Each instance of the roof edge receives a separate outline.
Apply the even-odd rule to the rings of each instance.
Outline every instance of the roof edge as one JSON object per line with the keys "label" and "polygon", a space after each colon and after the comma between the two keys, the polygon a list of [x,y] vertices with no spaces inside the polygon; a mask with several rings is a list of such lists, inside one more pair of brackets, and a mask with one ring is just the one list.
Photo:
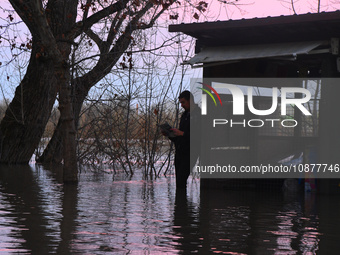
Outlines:
{"label": "roof edge", "polygon": [[296,23],[306,23],[316,21],[321,22],[325,22],[335,20],[340,20],[340,11],[336,11],[332,12],[310,13],[303,14],[285,15],[270,17],[266,17],[247,19],[232,20],[222,21],[206,22],[196,23],[185,23],[173,25],[169,25],[169,32],[180,32],[187,33],[194,32],[194,30],[198,30],[202,31],[211,29],[213,27],[215,29],[246,28],[256,27],[261,26],[261,27],[269,25],[280,25]]}

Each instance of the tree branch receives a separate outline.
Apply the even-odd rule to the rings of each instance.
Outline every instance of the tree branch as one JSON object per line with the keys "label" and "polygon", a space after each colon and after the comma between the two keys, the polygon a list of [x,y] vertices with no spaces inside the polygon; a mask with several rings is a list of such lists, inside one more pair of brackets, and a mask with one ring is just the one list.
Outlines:
{"label": "tree branch", "polygon": [[291,4],[292,8],[294,14],[297,14],[295,10],[294,1],[295,0],[291,0]]}
{"label": "tree branch", "polygon": [[45,52],[51,57],[55,58],[60,63],[63,59],[58,49],[57,44],[55,38],[47,21],[45,13],[42,4],[41,0],[32,0],[26,1],[14,0],[10,0],[10,2],[13,7],[17,12],[31,31],[33,37],[37,36],[41,42]]}
{"label": "tree branch", "polygon": [[120,29],[122,25],[124,20],[123,18],[119,18],[120,12],[116,14],[116,16],[111,25],[109,33],[107,37],[107,51],[109,50],[117,33]]}
{"label": "tree branch", "polygon": [[127,49],[133,39],[131,35],[135,30],[139,28],[138,24],[139,20],[155,5],[151,2],[148,2],[142,9],[133,16],[131,21],[126,25],[125,30],[119,37],[115,43],[113,48],[106,54],[102,55],[94,68],[83,76],[78,78],[76,83],[83,83],[85,88],[89,89],[91,88],[87,86],[91,86],[96,83],[110,72],[112,68],[117,62],[121,56]]}
{"label": "tree branch", "polygon": [[139,29],[143,29],[152,28],[150,27],[154,26],[155,23],[158,18],[163,14],[166,9],[164,7],[162,10],[153,17],[149,23],[149,24],[139,26]]}
{"label": "tree branch", "polygon": [[80,21],[76,23],[74,28],[70,31],[67,36],[70,38],[74,38],[78,37],[81,33],[89,29],[90,28],[96,23],[102,19],[116,12],[118,12],[122,10],[126,7],[129,0],[120,0],[115,3],[99,11],[87,18],[83,21]]}
{"label": "tree branch", "polygon": [[30,10],[30,6],[29,8],[28,3],[23,3],[18,0],[9,0],[10,3],[14,9],[18,14],[29,29],[33,35],[33,32],[35,35],[36,31],[36,27],[35,27],[29,11]]}
{"label": "tree branch", "polygon": [[84,12],[82,22],[83,20],[83,24],[88,16],[89,8],[89,7],[92,1],[93,0],[87,0]]}
{"label": "tree branch", "polygon": [[[173,39],[177,37],[177,35],[176,35],[172,37],[163,42],[162,44],[154,48],[138,50],[128,51],[133,54],[143,52],[148,52],[155,55],[158,55],[154,53],[153,52],[165,47],[169,47],[169,46],[173,45]],[[107,55],[112,55],[115,53],[105,53],[103,54],[96,54],[82,59],[77,62],[76,62],[71,66],[75,66],[78,65],[82,62],[90,59],[94,59],[98,57],[100,58]],[[173,56],[171,55],[166,55],[162,54],[161,56]],[[118,53],[122,54],[125,52],[120,52]],[[167,43],[170,42],[172,43]],[[118,52],[114,52],[116,53]]]}
{"label": "tree branch", "polygon": [[103,40],[101,40],[99,36],[90,29],[88,29],[85,33],[96,43],[102,53],[102,48],[104,43]]}

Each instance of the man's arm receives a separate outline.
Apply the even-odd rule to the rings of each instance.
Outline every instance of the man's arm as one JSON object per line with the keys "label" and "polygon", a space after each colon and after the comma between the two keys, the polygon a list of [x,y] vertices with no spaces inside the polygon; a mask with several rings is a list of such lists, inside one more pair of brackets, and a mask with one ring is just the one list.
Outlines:
{"label": "man's arm", "polygon": [[178,130],[180,129],[173,128],[171,129],[176,137],[180,136],[184,136],[184,131]]}

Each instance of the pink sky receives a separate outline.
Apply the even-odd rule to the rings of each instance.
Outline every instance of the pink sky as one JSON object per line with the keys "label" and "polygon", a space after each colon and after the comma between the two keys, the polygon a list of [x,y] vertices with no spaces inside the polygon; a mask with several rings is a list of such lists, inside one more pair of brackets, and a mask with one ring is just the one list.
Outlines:
{"label": "pink sky", "polygon": [[[286,15],[290,15],[294,14],[291,7],[291,0],[238,0],[238,8],[233,7],[229,7],[226,15],[226,11],[220,11],[221,9],[220,4],[216,4],[217,0],[210,0],[210,16],[216,16],[216,13],[220,13],[218,20],[236,19],[260,17],[275,16]],[[296,13],[299,14],[310,12],[317,12],[317,0],[294,0],[295,3],[294,6]],[[340,8],[340,1],[334,0],[321,0],[321,11],[334,11]],[[338,2],[337,4],[334,2]]]}

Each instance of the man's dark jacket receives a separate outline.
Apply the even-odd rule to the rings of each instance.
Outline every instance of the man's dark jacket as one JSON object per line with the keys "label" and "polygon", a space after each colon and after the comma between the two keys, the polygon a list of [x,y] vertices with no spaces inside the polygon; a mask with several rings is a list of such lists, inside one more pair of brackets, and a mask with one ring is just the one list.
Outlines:
{"label": "man's dark jacket", "polygon": [[[192,153],[191,157],[191,161],[190,167],[192,168],[197,159],[197,151],[196,153],[197,148],[190,148],[190,134],[193,139],[199,143],[200,131],[200,124],[201,126],[200,119],[201,111],[198,105],[195,105],[194,109],[190,112],[186,111],[182,114],[180,119],[179,130],[183,131],[184,135],[173,138],[170,140],[174,141],[175,145],[176,152],[175,157],[179,157],[182,160],[186,160],[190,161],[190,149]],[[189,129],[191,124],[193,128]]]}

